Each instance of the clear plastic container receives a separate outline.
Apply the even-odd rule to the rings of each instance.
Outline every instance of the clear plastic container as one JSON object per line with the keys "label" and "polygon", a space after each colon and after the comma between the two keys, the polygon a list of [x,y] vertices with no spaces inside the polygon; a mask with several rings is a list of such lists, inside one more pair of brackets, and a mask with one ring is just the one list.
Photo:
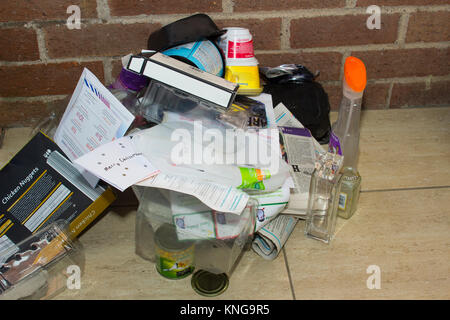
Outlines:
{"label": "clear plastic container", "polygon": [[204,126],[230,128],[239,128],[243,129],[248,126],[249,112],[241,108],[236,108],[232,106],[225,108],[218,107],[200,98],[175,88],[154,80],[152,80],[143,97],[139,107],[139,114],[143,116],[146,120],[157,124],[168,121],[178,121],[182,120],[193,121],[201,121]]}
{"label": "clear plastic container", "polygon": [[[166,190],[142,187],[133,187],[140,202],[136,219],[136,253],[143,258],[155,263],[155,267],[162,276],[171,279],[179,279],[188,276],[195,270],[203,270],[216,274],[224,274],[231,275],[239,256],[245,249],[249,249],[255,226],[255,214],[258,201],[251,199],[244,210],[240,215],[229,213],[221,213],[210,210],[194,197]],[[182,199],[183,205],[180,214],[180,202],[174,199]]]}
{"label": "clear plastic container", "polygon": [[81,283],[81,275],[84,269],[84,253],[81,244],[77,241],[70,238],[67,225],[61,221],[57,221],[17,244],[13,248],[9,247],[0,252],[0,257],[4,262],[0,267],[0,300],[45,299],[51,298],[68,288],[77,289]]}

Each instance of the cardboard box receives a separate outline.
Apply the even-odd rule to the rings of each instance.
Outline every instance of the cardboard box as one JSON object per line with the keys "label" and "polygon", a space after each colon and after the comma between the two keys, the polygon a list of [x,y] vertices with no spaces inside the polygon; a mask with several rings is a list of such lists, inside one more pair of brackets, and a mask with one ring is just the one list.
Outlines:
{"label": "cardboard box", "polygon": [[99,186],[92,188],[67,158],[59,147],[49,138],[40,132],[31,139],[0,171],[0,252],[8,252],[0,257],[1,264],[10,256],[19,251],[18,243],[55,221],[62,220],[69,224],[70,237],[75,237],[115,200],[115,196],[110,187]]}

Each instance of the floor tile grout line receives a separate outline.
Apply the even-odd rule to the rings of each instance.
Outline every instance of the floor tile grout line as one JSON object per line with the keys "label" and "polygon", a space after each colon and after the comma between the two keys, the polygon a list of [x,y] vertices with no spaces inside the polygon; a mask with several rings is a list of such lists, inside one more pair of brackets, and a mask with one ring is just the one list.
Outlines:
{"label": "floor tile grout line", "polygon": [[442,189],[450,188],[450,186],[448,185],[446,186],[438,186],[420,187],[400,188],[382,189],[366,190],[362,190],[359,192],[364,193],[382,192],[401,191],[406,191],[423,190]]}
{"label": "floor tile grout line", "polygon": [[288,262],[287,256],[284,246],[282,249],[285,262],[285,264],[287,271],[290,287],[292,295],[293,300],[296,300],[295,292],[291,275]]}

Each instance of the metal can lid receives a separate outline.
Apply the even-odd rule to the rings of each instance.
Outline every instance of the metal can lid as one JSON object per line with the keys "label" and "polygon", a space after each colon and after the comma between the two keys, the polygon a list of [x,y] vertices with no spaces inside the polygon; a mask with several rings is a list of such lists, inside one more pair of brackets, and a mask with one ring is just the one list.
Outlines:
{"label": "metal can lid", "polygon": [[205,296],[212,297],[217,296],[225,292],[228,287],[229,283],[228,277],[225,273],[217,274],[212,273],[205,270],[199,270],[192,276],[191,280],[191,284],[194,290],[199,294]]}

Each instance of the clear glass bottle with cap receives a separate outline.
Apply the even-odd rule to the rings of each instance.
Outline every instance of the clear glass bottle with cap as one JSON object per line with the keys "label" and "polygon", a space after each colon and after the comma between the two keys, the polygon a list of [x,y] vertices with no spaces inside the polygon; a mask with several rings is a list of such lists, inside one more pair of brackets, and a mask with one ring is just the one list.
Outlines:
{"label": "clear glass bottle with cap", "polygon": [[356,210],[359,198],[361,183],[361,177],[357,169],[360,126],[360,119],[362,98],[366,84],[366,69],[364,64],[360,59],[351,56],[346,59],[344,67],[343,92],[343,96],[340,107],[337,120],[332,126],[332,131],[328,150],[344,156],[344,162],[341,171],[342,175],[338,209],[338,215],[347,219],[351,217]]}

